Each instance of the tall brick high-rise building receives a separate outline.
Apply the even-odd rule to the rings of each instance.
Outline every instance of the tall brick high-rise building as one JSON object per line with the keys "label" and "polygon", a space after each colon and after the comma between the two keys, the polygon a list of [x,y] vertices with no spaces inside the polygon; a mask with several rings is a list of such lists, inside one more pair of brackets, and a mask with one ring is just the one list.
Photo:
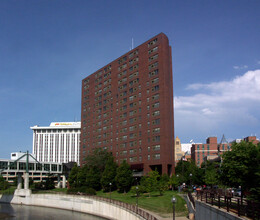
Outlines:
{"label": "tall brick high-rise building", "polygon": [[174,162],[174,129],[173,106],[173,90],[172,73],[171,50],[167,36],[161,33],[137,47],[98,70],[89,76],[82,80],[81,138],[80,161],[83,166],[85,162],[84,159],[94,148],[102,148],[111,151],[119,164],[125,159],[136,173],[143,174],[156,169],[161,173],[172,173]]}

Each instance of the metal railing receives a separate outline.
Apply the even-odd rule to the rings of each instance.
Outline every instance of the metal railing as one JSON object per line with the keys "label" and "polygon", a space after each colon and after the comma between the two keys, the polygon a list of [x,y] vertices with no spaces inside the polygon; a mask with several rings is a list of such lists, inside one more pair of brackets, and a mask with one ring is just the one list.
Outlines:
{"label": "metal railing", "polygon": [[188,196],[190,201],[192,204],[195,210],[195,202],[193,197],[191,193],[192,192],[188,192]]}
{"label": "metal railing", "polygon": [[80,194],[99,201],[105,201],[105,202],[113,204],[125,209],[147,220],[159,220],[151,214],[138,207],[135,205],[130,204],[126,203],[116,200],[108,198],[97,196],[88,195]]}
{"label": "metal railing", "polygon": [[227,212],[231,212],[236,214],[239,216],[246,216],[247,218],[254,219],[260,219],[260,203],[259,203],[244,199],[241,197],[233,197],[231,192],[227,190],[219,189],[217,190],[203,190],[197,191],[197,200],[199,200],[212,205],[216,206],[220,209],[221,208],[226,209]]}

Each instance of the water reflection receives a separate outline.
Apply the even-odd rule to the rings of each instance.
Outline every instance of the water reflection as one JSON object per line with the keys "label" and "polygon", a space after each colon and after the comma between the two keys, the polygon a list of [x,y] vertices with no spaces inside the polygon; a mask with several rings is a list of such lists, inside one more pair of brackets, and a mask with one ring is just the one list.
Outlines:
{"label": "water reflection", "polygon": [[[88,214],[76,212],[65,210],[49,208],[32,206],[21,205],[7,204],[0,203],[0,219],[13,220],[36,220],[34,219],[41,220],[70,220],[74,219],[81,220],[104,220],[104,218],[99,217],[90,215]],[[7,213],[10,216],[6,216]]]}

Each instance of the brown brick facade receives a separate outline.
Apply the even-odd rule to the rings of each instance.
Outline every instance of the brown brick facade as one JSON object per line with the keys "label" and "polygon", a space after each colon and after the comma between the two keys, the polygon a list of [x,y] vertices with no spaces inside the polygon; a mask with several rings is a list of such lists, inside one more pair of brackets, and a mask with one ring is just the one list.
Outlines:
{"label": "brown brick facade", "polygon": [[95,148],[103,148],[113,152],[116,162],[120,163],[125,159],[136,172],[145,173],[156,168],[161,173],[171,173],[173,169],[174,159],[174,150],[173,93],[171,50],[166,34],[161,33],[115,60],[84,79],[82,81],[81,138],[80,160],[82,166],[84,163],[84,159],[91,150]]}
{"label": "brown brick facade", "polygon": [[208,137],[205,144],[192,144],[191,151],[191,159],[195,161],[196,165],[199,167],[201,166],[202,162],[204,162],[206,158],[208,158],[217,157],[219,153],[221,154],[224,152],[229,150],[231,145],[232,144],[227,143],[219,144],[217,142],[217,137]]}
{"label": "brown brick facade", "polygon": [[[202,162],[203,162],[208,159],[212,159],[222,153],[229,150],[232,150],[232,143],[237,141],[234,141],[230,143],[217,143],[217,137],[210,137],[206,139],[206,144],[192,144],[191,151],[191,159],[194,160],[197,165],[197,166],[201,166]],[[250,136],[243,139],[246,142],[251,142],[254,144],[258,144],[259,142],[260,141],[256,139],[256,136]],[[242,140],[241,139],[237,139],[240,141],[236,143],[238,143]]]}

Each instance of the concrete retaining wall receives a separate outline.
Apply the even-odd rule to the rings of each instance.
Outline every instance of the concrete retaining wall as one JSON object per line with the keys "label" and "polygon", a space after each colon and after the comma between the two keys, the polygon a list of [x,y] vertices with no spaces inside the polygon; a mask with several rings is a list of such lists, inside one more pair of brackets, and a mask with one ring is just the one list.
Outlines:
{"label": "concrete retaining wall", "polygon": [[15,204],[20,204],[46,207],[57,208],[75,211],[86,213],[99,216],[110,219],[127,220],[137,220],[144,219],[134,213],[113,204],[108,203],[103,201],[98,201],[90,198],[73,195],[46,194],[33,194],[30,196],[2,195],[0,195],[0,202]]}
{"label": "concrete retaining wall", "polygon": [[230,212],[226,212],[226,210],[220,209],[217,208],[219,207],[212,206],[210,205],[197,200],[198,201],[195,201],[196,210],[195,217],[196,220],[241,220],[244,218],[241,218]]}

